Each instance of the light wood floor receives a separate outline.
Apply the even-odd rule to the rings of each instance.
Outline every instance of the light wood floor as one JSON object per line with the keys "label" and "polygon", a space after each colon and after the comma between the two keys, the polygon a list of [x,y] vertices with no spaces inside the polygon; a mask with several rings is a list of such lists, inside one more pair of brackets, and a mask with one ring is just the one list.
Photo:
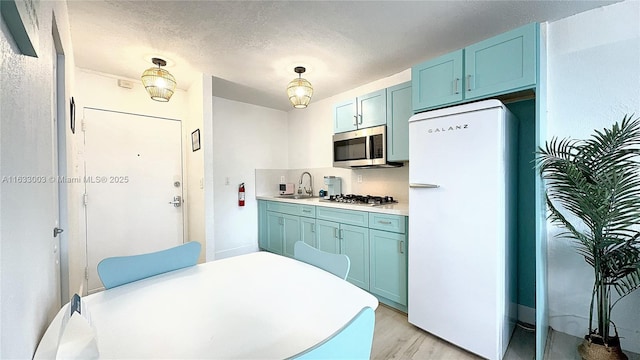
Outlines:
{"label": "light wood floor", "polygon": [[399,312],[380,304],[376,310],[376,319],[371,359],[414,359],[418,360],[431,359],[482,359],[477,356],[450,344],[414,326],[408,322],[406,314]]}
{"label": "light wood floor", "polygon": [[[547,348],[545,356],[545,359],[550,360],[581,360],[581,358],[577,352],[576,349],[583,339],[552,330],[549,335],[547,342]],[[633,353],[628,351],[624,351],[629,360],[640,360],[640,354]]]}
{"label": "light wood floor", "polygon": [[[407,321],[407,315],[403,313],[380,304],[376,310],[376,321],[371,358],[383,360],[390,359],[410,359],[419,360],[438,359],[452,360],[483,359],[470,353],[432,335],[414,326]],[[547,347],[544,358],[550,360],[581,360],[576,350],[582,339],[578,338],[551,330],[547,342]],[[528,331],[517,326],[503,360],[531,360],[535,358],[535,335],[533,331]],[[624,351],[630,360],[640,360],[640,355]]]}

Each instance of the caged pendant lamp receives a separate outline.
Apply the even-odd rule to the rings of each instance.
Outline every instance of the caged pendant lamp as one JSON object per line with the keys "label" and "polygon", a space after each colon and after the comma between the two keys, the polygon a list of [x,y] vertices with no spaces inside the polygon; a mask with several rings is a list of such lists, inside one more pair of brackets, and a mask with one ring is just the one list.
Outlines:
{"label": "caged pendant lamp", "polygon": [[288,84],[287,89],[287,93],[288,97],[294,108],[306,108],[310,101],[311,97],[313,93],[313,88],[310,82],[303,78],[301,78],[301,74],[307,70],[303,67],[299,66],[294,68],[294,70],[298,75],[299,77],[294,79]]}
{"label": "caged pendant lamp", "polygon": [[161,68],[162,66],[166,66],[166,61],[159,58],[152,58],[152,63],[159,67],[152,67],[144,71],[141,77],[142,82],[151,99],[162,102],[168,102],[173,94],[176,87],[176,82],[174,77],[167,71]]}

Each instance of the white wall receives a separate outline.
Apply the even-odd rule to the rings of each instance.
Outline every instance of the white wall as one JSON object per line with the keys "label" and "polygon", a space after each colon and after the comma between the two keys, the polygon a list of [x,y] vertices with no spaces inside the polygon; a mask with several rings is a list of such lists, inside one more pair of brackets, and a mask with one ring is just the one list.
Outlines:
{"label": "white wall", "polygon": [[[152,100],[146,92],[139,79],[128,79],[110,74],[101,73],[80,68],[76,68],[76,87],[75,102],[80,104],[80,108],[89,107],[152,116],[184,120],[189,112],[186,91],[177,88],[169,102],[160,102]],[[132,90],[117,86],[117,79],[129,80],[133,85]]]}
{"label": "white wall", "polygon": [[205,144],[201,141],[201,149],[194,152],[191,148],[191,133],[198,128],[202,138],[204,134],[203,122],[204,110],[204,105],[210,98],[203,98],[204,81],[206,81],[206,76],[204,75],[194,80],[188,91],[187,97],[188,105],[188,115],[183,123],[183,143],[187,145],[185,149],[185,174],[187,180],[185,184],[185,221],[188,229],[187,236],[187,241],[198,241],[202,245],[199,262],[204,262],[206,258],[205,217],[204,170],[204,148]]}
{"label": "white wall", "polygon": [[411,80],[411,73],[409,69],[399,73],[355,88],[346,92],[318,101],[311,100],[310,105],[304,109],[295,109],[288,112],[289,134],[289,160],[290,168],[321,168],[332,167],[333,149],[332,145],[333,125],[333,104],[346,100],[407,81]]}
{"label": "white wall", "polygon": [[[587,138],[597,129],[605,128],[622,119],[625,114],[640,114],[640,1],[627,1],[573,16],[548,24],[548,107],[547,138],[558,137]],[[592,268],[585,263],[568,241],[555,238],[560,230],[548,223],[548,262],[549,308],[550,324],[554,329],[577,336],[582,336],[587,333],[589,304],[593,282]],[[640,348],[640,291],[636,291],[618,304],[611,315],[622,338],[623,348],[638,353]]]}
{"label": "white wall", "polygon": [[[287,112],[266,108],[216,97],[213,97],[213,139],[203,139],[205,144],[213,144],[213,187],[215,195],[214,210],[215,254],[207,253],[207,261],[250,252],[257,251],[257,202],[255,198],[255,170],[260,168],[283,169],[288,167],[287,151],[288,145]],[[238,184],[245,182],[246,195],[244,207],[238,207]]]}
{"label": "white wall", "polygon": [[[59,289],[61,284],[55,276],[54,241],[52,234],[55,205],[53,199],[53,191],[57,184],[49,182],[42,184],[18,184],[3,180],[0,185],[0,358],[31,358],[42,334],[60,307]],[[49,176],[53,174],[52,155],[52,138],[55,132],[52,126],[53,111],[51,92],[53,80],[52,70],[54,42],[52,38],[53,19],[54,15],[65,57],[65,90],[57,95],[67,104],[73,88],[73,70],[74,66],[66,2],[36,2],[39,27],[37,32],[39,39],[38,58],[21,55],[4,21],[0,17],[0,164],[0,176]],[[61,121],[68,125],[68,112]],[[71,132],[66,125],[68,137]]]}
{"label": "white wall", "polygon": [[[314,175],[314,192],[323,187],[323,175],[337,175],[327,169],[332,167],[333,157],[332,139],[333,131],[333,104],[411,80],[411,71],[408,69],[404,71],[319,101],[312,100],[310,104],[306,109],[292,110],[288,112],[289,134],[289,164],[291,169],[311,169],[318,168],[323,169],[318,175]],[[339,169],[334,172],[343,174],[346,170],[349,175],[343,177],[343,186],[354,193],[376,195],[388,195],[393,196],[401,201],[408,201],[408,166],[402,168],[350,170]],[[356,182],[359,174],[362,178],[362,183]],[[292,181],[297,183],[297,178]]]}

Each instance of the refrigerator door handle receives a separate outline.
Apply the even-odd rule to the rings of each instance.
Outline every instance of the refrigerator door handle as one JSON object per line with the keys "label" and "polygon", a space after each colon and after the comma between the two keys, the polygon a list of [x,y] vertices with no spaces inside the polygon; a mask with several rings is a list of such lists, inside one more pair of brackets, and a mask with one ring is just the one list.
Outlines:
{"label": "refrigerator door handle", "polygon": [[411,188],[438,188],[441,186],[434,184],[416,183],[410,183],[409,186]]}

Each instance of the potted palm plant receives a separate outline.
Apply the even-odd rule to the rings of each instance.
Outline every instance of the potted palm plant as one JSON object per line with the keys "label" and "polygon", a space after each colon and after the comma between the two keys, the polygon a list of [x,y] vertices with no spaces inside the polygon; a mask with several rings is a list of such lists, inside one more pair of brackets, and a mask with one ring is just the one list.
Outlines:
{"label": "potted palm plant", "polygon": [[640,181],[640,164],[637,157],[640,153],[640,120],[626,115],[620,124],[616,123],[609,129],[598,130],[587,140],[553,139],[537,151],[537,163],[540,173],[546,184],[546,200],[549,211],[549,219],[563,230],[557,237],[573,240],[577,251],[594,270],[594,281],[589,312],[589,327],[588,332],[578,350],[583,359],[628,359],[621,349],[617,329],[611,319],[611,312],[618,301],[640,288]]}

